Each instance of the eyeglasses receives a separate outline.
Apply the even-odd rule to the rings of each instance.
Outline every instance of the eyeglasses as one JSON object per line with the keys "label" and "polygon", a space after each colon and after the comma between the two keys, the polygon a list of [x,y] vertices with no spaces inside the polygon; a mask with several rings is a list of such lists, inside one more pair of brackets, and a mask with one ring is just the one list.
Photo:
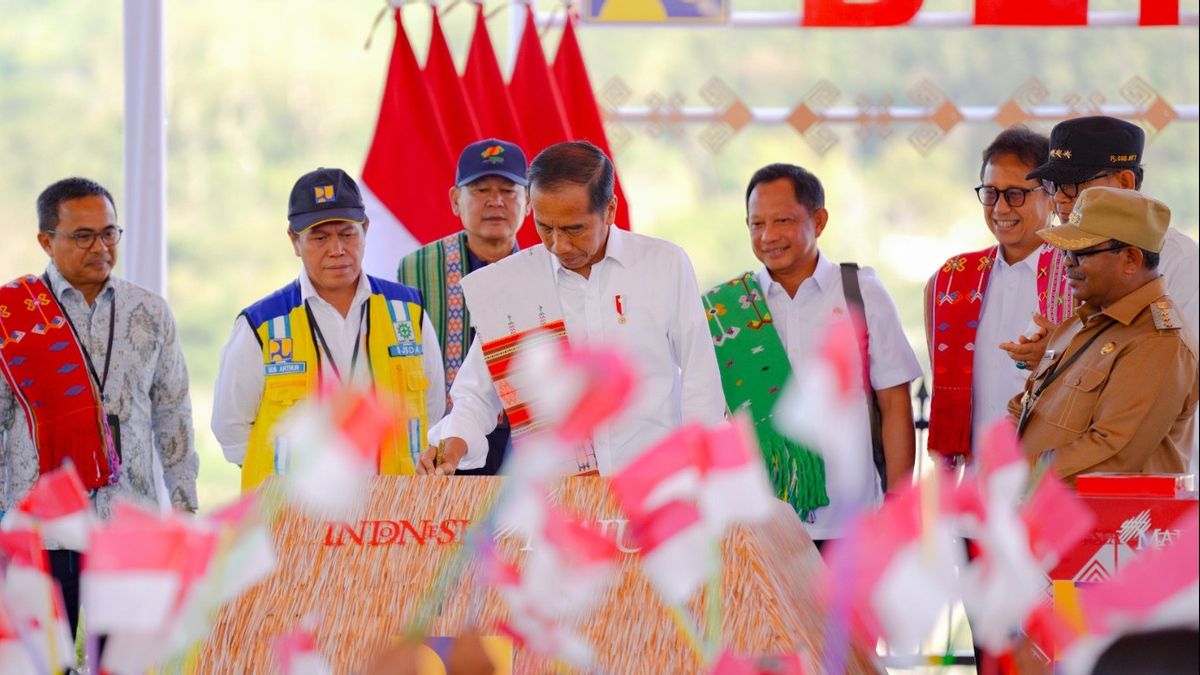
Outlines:
{"label": "eyeglasses", "polygon": [[1075,199],[1078,195],[1083,186],[1100,179],[1115,175],[1111,172],[1102,172],[1084,181],[1077,183],[1057,183],[1051,180],[1043,180],[1042,184],[1047,194],[1054,195],[1057,191],[1061,191],[1068,199]]}
{"label": "eyeglasses", "polygon": [[975,188],[978,200],[985,206],[993,206],[999,202],[1001,194],[1009,206],[1015,208],[1023,206],[1029,193],[1044,189],[1040,186],[1031,188],[1010,187],[1000,191],[997,187],[980,185]]}
{"label": "eyeglasses", "polygon": [[106,247],[112,247],[120,241],[124,229],[116,227],[108,227],[98,232],[91,230],[83,230],[71,233],[65,233],[54,231],[47,231],[46,234],[53,236],[59,236],[73,239],[78,247],[87,250],[92,248],[98,238]]}
{"label": "eyeglasses", "polygon": [[1064,251],[1065,257],[1068,263],[1073,266],[1079,265],[1081,259],[1096,254],[1119,251],[1130,247],[1122,243],[1117,243],[1105,248],[1077,251]]}

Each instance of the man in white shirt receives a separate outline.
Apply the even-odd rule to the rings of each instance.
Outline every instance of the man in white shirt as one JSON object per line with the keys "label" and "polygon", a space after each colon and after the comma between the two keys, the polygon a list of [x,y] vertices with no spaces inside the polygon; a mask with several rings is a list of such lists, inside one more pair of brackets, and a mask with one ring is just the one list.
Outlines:
{"label": "man in white shirt", "polygon": [[[533,160],[528,175],[534,221],[543,244],[518,253],[465,277],[466,301],[481,337],[474,342],[451,390],[452,411],[428,433],[431,445],[442,444],[441,463],[432,447],[423,456],[419,471],[440,474],[482,465],[488,448],[484,437],[494,426],[503,407],[485,360],[484,345],[496,337],[481,322],[482,312],[519,315],[536,295],[561,308],[561,319],[570,342],[623,347],[639,375],[632,403],[618,418],[597,428],[591,440],[598,472],[609,476],[649,445],[686,420],[713,424],[723,419],[725,407],[711,339],[706,324],[693,269],[685,251],[669,242],[620,230],[613,225],[617,202],[613,190],[613,165],[604,153],[587,141],[551,145]],[[477,276],[500,280],[520,277],[539,280],[521,292],[491,297],[490,307],[471,295],[471,279]]]}
{"label": "man in white shirt", "polygon": [[[926,327],[933,378],[933,400],[930,417],[929,450],[954,461],[970,457],[972,441],[977,441],[991,424],[1007,416],[1007,402],[1023,388],[1029,371],[1015,366],[1000,345],[1030,332],[1033,314],[1055,315],[1058,320],[1066,319],[1074,308],[1055,305],[1054,285],[1063,275],[1051,272],[1055,249],[1045,246],[1036,232],[1046,227],[1054,203],[1039,181],[1025,178],[1030,171],[1048,159],[1049,138],[1020,124],[1003,130],[982,153],[980,183],[974,190],[983,208],[983,218],[996,243],[979,251],[954,255],[932,276],[926,290]],[[1039,293],[1039,275],[1042,279],[1045,293]]]}
{"label": "man in white shirt", "polygon": [[228,460],[242,467],[242,488],[253,489],[269,475],[287,472],[289,452],[271,431],[276,421],[298,401],[331,384],[373,386],[394,409],[399,432],[380,449],[378,469],[381,474],[412,474],[429,424],[439,421],[445,407],[443,370],[438,340],[417,289],[366,275],[361,268],[368,224],[358,186],[343,170],[320,168],[299,178],[290,198],[288,236],[303,267],[296,280],[240,312],[223,352],[216,388],[211,427]]}
{"label": "man in white shirt", "polygon": [[[790,364],[800,364],[817,346],[831,317],[847,314],[852,303],[839,266],[820,252],[817,241],[829,219],[820,180],[806,169],[788,164],[771,164],[756,171],[747,188],[747,224],[753,251],[764,266],[755,274]],[[880,412],[880,433],[889,491],[911,482],[915,453],[914,426],[909,384],[920,375],[920,367],[904,334],[894,303],[871,269],[853,270],[859,283],[868,336],[868,375]],[[873,481],[860,481],[863,493],[852,496],[830,494],[830,504],[810,512],[805,520],[805,528],[819,547],[827,540],[838,537],[849,513],[878,505],[882,498],[881,482],[873,470]],[[866,431],[871,425],[867,402],[857,414],[856,424]],[[866,443],[862,449],[864,466],[874,466],[872,447]],[[805,372],[797,371],[796,377],[803,378]]]}

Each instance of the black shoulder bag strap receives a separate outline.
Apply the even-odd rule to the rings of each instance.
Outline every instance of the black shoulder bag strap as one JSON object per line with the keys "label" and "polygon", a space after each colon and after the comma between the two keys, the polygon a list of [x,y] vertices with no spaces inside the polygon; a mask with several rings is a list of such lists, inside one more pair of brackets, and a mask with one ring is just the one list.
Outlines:
{"label": "black shoulder bag strap", "polygon": [[886,494],[888,487],[886,460],[883,446],[881,413],[876,393],[870,383],[869,346],[869,334],[866,318],[866,310],[858,275],[859,267],[856,262],[840,263],[840,269],[845,299],[849,307],[859,311],[851,312],[851,317],[859,343],[867,347],[863,362],[864,388],[868,398],[868,410],[871,435],[873,460],[879,476],[882,491]]}

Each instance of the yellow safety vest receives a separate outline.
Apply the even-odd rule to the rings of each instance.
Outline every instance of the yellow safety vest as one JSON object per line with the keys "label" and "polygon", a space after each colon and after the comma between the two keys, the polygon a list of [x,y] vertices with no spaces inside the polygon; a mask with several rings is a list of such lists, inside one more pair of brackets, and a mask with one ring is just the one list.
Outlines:
{"label": "yellow safety vest", "polygon": [[[422,305],[419,292],[413,288],[368,276],[372,293],[367,301],[365,354],[375,388],[383,405],[392,407],[397,425],[380,449],[378,472],[387,475],[413,475],[417,453],[425,448],[427,379],[423,367]],[[302,300],[298,281],[262,299],[242,312],[255,330],[262,347],[265,381],[262,399],[252,427],[242,471],[242,488],[244,492],[256,488],[267,476],[286,473],[289,454],[272,429],[286,410],[317,390],[321,377],[321,359],[308,310]]]}

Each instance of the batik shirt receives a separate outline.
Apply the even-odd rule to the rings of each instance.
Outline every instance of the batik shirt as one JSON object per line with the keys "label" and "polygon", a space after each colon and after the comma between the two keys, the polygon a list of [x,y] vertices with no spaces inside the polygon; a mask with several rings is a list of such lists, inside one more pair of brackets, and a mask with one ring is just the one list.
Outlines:
{"label": "batik shirt", "polygon": [[[119,483],[95,491],[93,501],[100,517],[107,517],[117,496],[151,506],[158,505],[158,492],[153,469],[153,453],[159,453],[167,495],[175,508],[194,510],[198,506],[196,487],[199,461],[194,445],[187,372],[173,315],[163,298],[130,282],[111,276],[91,306],[50,262],[46,272],[55,296],[75,327],[82,347],[88,351],[101,378],[106,358],[110,317],[116,314],[109,371],[104,390],[104,411],[120,418],[121,467]],[[40,474],[38,456],[23,411],[5,380],[0,380],[0,510],[8,510],[28,492]]]}

